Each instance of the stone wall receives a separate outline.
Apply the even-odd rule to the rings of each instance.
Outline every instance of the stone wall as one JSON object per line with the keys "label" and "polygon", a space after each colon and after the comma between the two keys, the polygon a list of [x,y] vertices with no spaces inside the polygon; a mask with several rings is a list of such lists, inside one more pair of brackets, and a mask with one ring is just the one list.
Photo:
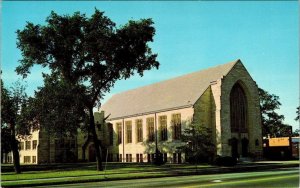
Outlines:
{"label": "stone wall", "polygon": [[[221,88],[221,123],[222,155],[231,155],[231,148],[228,144],[228,140],[233,137],[232,136],[230,124],[230,93],[233,86],[238,82],[242,87],[245,93],[247,100],[248,112],[247,117],[247,121],[248,135],[243,136],[248,137],[249,141],[249,152],[257,155],[261,155],[262,151],[262,137],[261,120],[259,102],[258,88],[255,82],[251,77],[241,62],[238,62],[226,76],[222,79]],[[257,143],[257,139],[258,141],[258,146]]]}

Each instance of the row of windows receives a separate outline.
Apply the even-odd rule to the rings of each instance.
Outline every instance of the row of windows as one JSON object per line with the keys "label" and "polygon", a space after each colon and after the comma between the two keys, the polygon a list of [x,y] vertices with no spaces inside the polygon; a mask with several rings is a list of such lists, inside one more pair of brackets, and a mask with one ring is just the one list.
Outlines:
{"label": "row of windows", "polygon": [[[31,141],[25,141],[25,144],[24,142],[20,142],[19,144],[19,148],[20,150],[24,150],[24,143],[25,145],[25,150],[31,150]],[[33,140],[32,143],[32,148],[34,151],[37,147],[37,140]]]}
{"label": "row of windows", "polygon": [[[36,163],[37,161],[36,160],[36,156],[24,156],[24,163]],[[31,160],[32,158],[32,162]]]}
{"label": "row of windows", "polygon": [[[140,163],[147,162],[149,163],[154,161],[155,154],[147,154],[145,158],[142,153],[137,153],[134,159],[132,154],[125,154],[125,158],[123,158],[122,154],[108,154],[108,161],[113,162],[113,161],[124,162],[136,162]],[[182,163],[181,156],[182,158],[181,153],[173,153],[172,160],[169,162],[176,163]],[[163,161],[166,162],[167,162],[168,158],[167,157],[167,153],[162,153],[163,157]],[[113,155],[116,155],[116,160],[113,159]]]}
{"label": "row of windows", "polygon": [[[172,134],[172,139],[177,140],[175,139],[180,139],[181,133],[181,114],[172,114],[171,120]],[[165,141],[168,139],[167,120],[167,116],[159,116],[159,135],[160,141]],[[147,140],[152,143],[155,139],[155,128],[154,119],[155,118],[151,117],[146,119],[147,133]],[[138,119],[134,122],[136,123],[136,128],[135,132],[137,140],[135,141],[139,142],[143,142],[143,121],[142,119]],[[125,121],[125,139],[126,143],[131,143],[133,142],[132,137],[133,132],[132,127],[132,121]],[[122,124],[123,123],[120,122],[116,123],[117,133],[117,144],[121,144],[122,142]],[[110,145],[113,145],[113,129],[112,125],[109,125],[108,129],[109,135],[109,141]]]}

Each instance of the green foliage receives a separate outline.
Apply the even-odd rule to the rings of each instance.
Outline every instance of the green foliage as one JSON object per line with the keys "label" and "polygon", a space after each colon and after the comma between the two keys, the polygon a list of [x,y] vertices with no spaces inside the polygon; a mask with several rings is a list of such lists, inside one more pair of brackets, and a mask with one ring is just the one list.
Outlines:
{"label": "green foliage", "polygon": [[215,154],[215,145],[213,142],[211,129],[208,128],[203,126],[197,126],[194,123],[190,124],[188,128],[186,128],[181,136],[183,142],[187,143],[178,149],[185,152],[186,153],[187,161],[191,163],[208,162],[212,162],[214,154]]}
{"label": "green foliage", "polygon": [[[3,146],[6,151],[10,149],[13,153],[13,158],[15,170],[16,173],[21,173],[19,159],[18,142],[16,139],[16,135],[18,135],[20,131],[20,127],[18,124],[22,116],[22,111],[24,103],[27,101],[27,96],[25,92],[25,87],[19,81],[14,84],[10,91],[5,88],[1,79],[1,130],[3,138],[5,138],[8,140],[1,140],[4,142],[1,144],[7,144],[7,146]],[[26,131],[27,133],[30,131]],[[0,152],[4,152],[3,150]]]}
{"label": "green foliage", "polygon": [[[76,90],[75,98],[79,97],[90,117],[89,124],[89,130],[93,138],[95,146],[98,165],[98,170],[101,169],[101,156],[99,148],[99,143],[95,128],[95,121],[93,115],[93,107],[97,105],[101,105],[100,100],[106,94],[118,79],[126,79],[137,73],[142,76],[144,71],[153,68],[158,68],[159,64],[156,60],[157,55],[152,53],[151,49],[148,45],[148,42],[152,42],[155,31],[152,19],[143,19],[136,21],[130,21],[122,27],[117,28],[115,23],[105,16],[103,12],[96,9],[94,13],[89,19],[85,14],[76,12],[72,15],[59,15],[52,11],[44,26],[38,25],[28,22],[23,30],[17,30],[17,47],[22,51],[22,58],[19,65],[15,71],[25,77],[30,73],[31,66],[38,65],[49,68],[51,72],[51,77],[60,78],[62,82],[68,84],[67,89]],[[51,108],[58,111],[53,113],[55,118],[60,113],[59,109]],[[63,100],[64,109],[71,105]],[[55,124],[63,125],[63,122],[55,122]],[[47,93],[41,92],[43,96]]]}
{"label": "green foliage", "polygon": [[85,101],[89,106],[94,105],[95,101],[103,96],[104,93],[109,91],[117,79],[128,78],[136,72],[142,76],[144,70],[148,70],[154,67],[158,68],[159,63],[156,60],[156,54],[152,54],[151,50],[146,43],[153,40],[155,32],[152,19],[144,19],[137,21],[130,21],[124,26],[117,28],[114,23],[101,12],[96,9],[94,14],[89,18],[78,12],[71,16],[67,15],[61,16],[53,12],[50,15],[46,20],[47,26],[35,25],[29,21],[23,31],[17,30],[18,39],[17,46],[21,51],[24,59],[20,60],[21,65],[16,68],[17,73],[26,77],[33,65],[38,64],[51,69],[52,73],[57,73],[62,75],[64,79],[71,83],[85,85],[86,89],[84,93],[86,97]]}
{"label": "green foliage", "polygon": [[[77,129],[84,125],[83,123],[87,116],[84,109],[85,108],[80,97],[82,96],[77,94],[81,92],[80,88],[76,88],[69,84],[65,81],[61,79],[57,76],[52,75],[52,77],[44,74],[44,86],[39,88],[39,90],[35,92],[34,98],[29,98],[29,99],[22,109],[22,118],[19,124],[22,127],[29,127],[33,130],[37,130],[41,128],[47,131],[48,134],[59,137],[71,135],[75,135],[77,133]],[[28,128],[24,129],[28,131]]]}
{"label": "green foliage", "polygon": [[298,105],[296,112],[297,115],[296,116],[295,121],[299,121],[300,112],[299,109],[300,107]]}
{"label": "green foliage", "polygon": [[7,153],[11,151],[11,139],[9,126],[8,124],[11,120],[11,118],[9,114],[13,113],[12,104],[12,100],[11,102],[8,90],[3,86],[2,78],[1,80],[1,153]]}
{"label": "green foliage", "polygon": [[289,136],[291,135],[290,126],[286,125],[283,123],[284,117],[283,115],[279,115],[276,111],[280,108],[281,104],[279,101],[279,97],[273,94],[270,94],[266,91],[260,88],[259,87],[260,107],[260,108],[262,116],[262,124],[263,136],[267,136],[269,135],[272,137]]}

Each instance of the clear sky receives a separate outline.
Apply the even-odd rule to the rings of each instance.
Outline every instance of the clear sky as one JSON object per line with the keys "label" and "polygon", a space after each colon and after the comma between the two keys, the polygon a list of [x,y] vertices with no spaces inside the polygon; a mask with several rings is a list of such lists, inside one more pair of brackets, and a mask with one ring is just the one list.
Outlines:
{"label": "clear sky", "polygon": [[[146,1],[142,2],[130,1],[113,2],[109,1],[104,2],[94,1],[79,2],[63,1],[59,2],[55,1],[35,1],[13,2],[3,1],[1,5],[1,63],[3,73],[2,77],[7,88],[19,78],[14,71],[21,56],[20,52],[16,47],[16,29],[23,29],[27,20],[36,24],[44,24],[52,9],[59,14],[73,14],[76,10],[89,16],[93,13],[95,7],[102,11],[119,26],[124,24],[131,19],[152,18],[155,23],[156,33],[154,41],[151,45],[154,53],[158,53],[158,59],[161,64],[159,70],[147,71],[142,78],[135,76],[130,79],[118,81],[110,93],[106,95],[104,102],[113,94],[130,89],[146,85],[206,68],[238,59],[241,59],[243,63],[258,85],[269,92],[278,95],[282,104],[279,112],[286,117],[285,123],[292,125],[296,129],[299,125],[294,119],[296,115],[296,108],[299,104],[299,13],[297,1],[280,2],[276,1],[266,1],[262,2],[256,1],[244,2],[236,1],[230,2],[220,1],[216,2],[200,1],[180,2]],[[35,89],[42,84],[41,67],[35,67],[30,75],[26,80],[28,86],[27,90],[29,95],[33,95]]]}

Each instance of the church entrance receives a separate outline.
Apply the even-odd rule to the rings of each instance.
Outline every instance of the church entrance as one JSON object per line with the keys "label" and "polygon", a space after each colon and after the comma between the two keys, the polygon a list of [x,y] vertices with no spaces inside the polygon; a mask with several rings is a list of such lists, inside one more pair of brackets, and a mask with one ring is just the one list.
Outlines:
{"label": "church entrance", "polygon": [[246,157],[248,156],[248,143],[249,143],[247,138],[241,138],[243,134],[248,133],[247,122],[247,113],[248,109],[247,104],[247,99],[244,91],[242,87],[239,83],[236,83],[232,88],[230,95],[230,113],[231,129],[231,133],[235,135],[236,138],[232,138],[231,146],[232,148],[232,156],[238,158],[240,154],[241,156]]}
{"label": "church entrance", "polygon": [[242,141],[242,157],[248,157],[248,146],[249,142],[247,138],[243,138]]}

